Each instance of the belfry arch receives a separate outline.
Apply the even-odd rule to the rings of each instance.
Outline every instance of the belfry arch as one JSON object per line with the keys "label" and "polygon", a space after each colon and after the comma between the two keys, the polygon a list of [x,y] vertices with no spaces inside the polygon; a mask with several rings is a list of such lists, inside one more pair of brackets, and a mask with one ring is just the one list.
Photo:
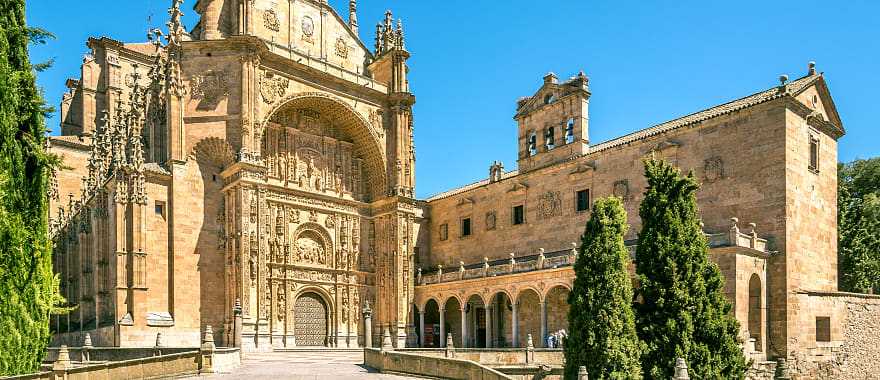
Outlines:
{"label": "belfry arch", "polygon": [[[321,153],[321,148],[315,144],[291,147],[290,143],[305,142],[285,133],[272,133],[275,128],[294,129],[308,135],[316,136],[323,140],[331,139],[350,144],[353,151],[353,158],[362,164],[362,172],[357,174],[362,181],[363,194],[360,200],[369,201],[378,199],[385,195],[387,184],[387,160],[385,152],[384,134],[381,117],[371,122],[352,106],[330,95],[318,92],[306,92],[287,96],[276,103],[267,113],[260,126],[259,140],[256,145],[270,168],[270,175],[276,166],[291,165],[290,172],[295,170],[290,163],[273,162],[273,155],[286,151],[303,161],[298,163],[304,170],[309,170],[309,162]],[[330,183],[315,183],[314,179],[306,178],[310,181],[301,185],[319,191],[325,190]],[[303,182],[303,177],[298,178],[286,178],[288,182],[297,183]],[[348,168],[331,167],[331,171],[339,169],[347,173]]]}

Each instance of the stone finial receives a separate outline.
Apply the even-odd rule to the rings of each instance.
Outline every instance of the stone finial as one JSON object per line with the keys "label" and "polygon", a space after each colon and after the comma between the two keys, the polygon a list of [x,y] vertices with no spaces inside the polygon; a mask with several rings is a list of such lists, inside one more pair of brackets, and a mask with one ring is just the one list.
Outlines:
{"label": "stone finial", "polygon": [[757,236],[756,229],[757,226],[756,223],[749,223],[748,225],[750,230],[749,234],[752,236]]}
{"label": "stone finial", "polygon": [[544,262],[546,258],[545,255],[545,249],[543,248],[539,248],[538,265],[538,269],[543,269],[544,265]]}
{"label": "stone finial", "polygon": [[784,75],[780,75],[779,79],[780,83],[780,87],[784,88],[787,83],[789,80],[789,79],[788,75],[782,74]]}
{"label": "stone finial", "polygon": [[442,264],[438,264],[437,268],[438,283],[441,282],[442,282],[443,269],[443,265]]}
{"label": "stone finial", "polygon": [[388,350],[393,349],[392,341],[390,331],[390,329],[386,326],[385,328],[384,326],[382,345],[382,350]]}
{"label": "stone finial", "polygon": [[464,272],[465,270],[465,265],[463,261],[460,261],[459,264],[460,264],[459,267],[459,272]]}
{"label": "stone finial", "polygon": [[674,376],[673,380],[689,380],[688,368],[686,363],[683,358],[677,358],[675,364],[675,369]]}
{"label": "stone finial", "polygon": [[578,372],[578,380],[588,380],[588,374],[587,370],[585,366],[580,366]]}
{"label": "stone finial", "polygon": [[164,341],[163,336],[161,332],[158,332],[156,335],[155,348],[159,348],[164,347]]}
{"label": "stone finial", "polygon": [[808,75],[815,75],[816,73],[816,63],[815,61],[811,61],[809,62],[808,63]]}
{"label": "stone finial", "polygon": [[416,280],[417,284],[422,284],[422,268],[417,268],[417,278]]}
{"label": "stone finial", "polygon": [[548,72],[544,77],[544,83],[547,84],[553,84],[558,83],[558,79],[557,75],[553,72]]}
{"label": "stone finial", "polygon": [[449,350],[449,348],[455,349],[453,337],[451,333],[447,333],[446,340],[446,346]]}
{"label": "stone finial", "polygon": [[93,347],[92,338],[91,339],[90,333],[85,333],[83,345],[84,348],[91,348]]}
{"label": "stone finial", "polygon": [[202,343],[212,343],[212,345],[214,341],[213,330],[211,325],[207,325],[204,334]]}
{"label": "stone finial", "polygon": [[774,379],[781,380],[787,380],[791,379],[790,371],[787,365],[787,360],[784,358],[777,359],[777,363],[775,371]]}
{"label": "stone finial", "polygon": [[59,348],[58,356],[52,367],[53,371],[61,371],[66,370],[72,368],[72,365],[67,345],[61,345],[60,350]]}
{"label": "stone finial", "polygon": [[739,219],[735,217],[731,217],[733,218],[730,218],[731,225],[730,230],[733,232],[739,232],[739,226],[738,228]]}
{"label": "stone finial", "polygon": [[530,349],[534,349],[534,344],[533,339],[531,334],[528,334],[527,337],[527,348]]}
{"label": "stone finial", "polygon": [[235,303],[233,309],[233,315],[235,316],[239,316],[242,314],[242,310],[241,301],[238,297],[235,301]]}

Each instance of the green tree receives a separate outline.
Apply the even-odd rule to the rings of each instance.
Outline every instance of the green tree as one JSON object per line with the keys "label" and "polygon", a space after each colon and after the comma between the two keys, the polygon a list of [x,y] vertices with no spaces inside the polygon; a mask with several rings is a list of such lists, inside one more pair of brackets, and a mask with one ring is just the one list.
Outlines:
{"label": "green tree", "polygon": [[864,292],[869,291],[880,292],[880,157],[866,160],[859,160],[846,164],[840,164],[838,174],[839,187],[838,206],[838,221],[839,287],[843,290],[855,292]]}
{"label": "green tree", "polygon": [[638,334],[645,345],[642,357],[642,366],[645,377],[659,379],[673,377],[675,358],[680,357],[685,359],[695,379],[723,379],[743,378],[747,363],[738,344],[739,324],[731,314],[731,305],[723,296],[723,280],[718,266],[709,260],[707,242],[701,228],[695,194],[699,186],[692,174],[683,177],[679,170],[665,161],[645,161],[645,175],[649,184],[639,211],[642,223],[636,255],[636,268],[640,302],[636,304],[636,322]]}
{"label": "green tree", "polygon": [[568,317],[570,334],[565,346],[565,379],[576,379],[579,366],[585,366],[592,379],[641,379],[639,339],[636,334],[634,313],[632,308],[633,292],[628,268],[629,254],[624,244],[624,236],[628,228],[626,213],[619,198],[612,197],[597,200],[582,237],[578,257],[574,266],[576,277],[568,300],[570,307]]}
{"label": "green tree", "polygon": [[41,30],[27,27],[25,21],[25,4],[23,0],[0,0],[0,375],[27,373],[38,370],[50,337],[49,328],[49,315],[62,300],[58,292],[58,281],[52,272],[51,247],[47,231],[48,206],[47,193],[51,171],[57,166],[58,160],[44,151],[46,132],[44,125],[45,104],[35,82],[35,70],[46,65],[31,66],[28,55],[28,44],[32,42],[44,42],[48,34]]}

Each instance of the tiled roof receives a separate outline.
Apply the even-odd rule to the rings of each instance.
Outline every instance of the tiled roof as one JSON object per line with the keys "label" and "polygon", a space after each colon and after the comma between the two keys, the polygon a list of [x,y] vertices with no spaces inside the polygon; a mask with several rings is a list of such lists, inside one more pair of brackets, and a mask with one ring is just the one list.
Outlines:
{"label": "tiled roof", "polygon": [[49,136],[50,144],[66,145],[65,146],[76,148],[90,148],[90,145],[84,141],[78,136],[74,135],[69,135],[65,136]]}
{"label": "tiled roof", "polygon": [[[589,152],[581,156],[581,157],[623,145],[694,124],[779,98],[791,94],[795,94],[805,89],[821,77],[821,74],[812,74],[786,83],[784,91],[778,86],[726,103],[706,109],[702,111],[669,121],[617,138],[591,146]],[[485,179],[480,181],[431,196],[426,199],[427,202],[435,201],[462,193],[488,184],[489,180]],[[518,175],[519,171],[512,171],[503,175],[502,180]]]}

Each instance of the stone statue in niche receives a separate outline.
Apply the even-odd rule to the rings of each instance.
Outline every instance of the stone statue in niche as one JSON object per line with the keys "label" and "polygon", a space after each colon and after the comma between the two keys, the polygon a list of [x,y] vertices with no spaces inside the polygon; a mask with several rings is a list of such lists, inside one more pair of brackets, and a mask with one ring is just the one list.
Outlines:
{"label": "stone statue in niche", "polygon": [[297,261],[308,264],[323,265],[327,264],[326,250],[320,238],[315,236],[313,232],[306,232],[298,237],[295,243],[295,248],[297,252]]}

